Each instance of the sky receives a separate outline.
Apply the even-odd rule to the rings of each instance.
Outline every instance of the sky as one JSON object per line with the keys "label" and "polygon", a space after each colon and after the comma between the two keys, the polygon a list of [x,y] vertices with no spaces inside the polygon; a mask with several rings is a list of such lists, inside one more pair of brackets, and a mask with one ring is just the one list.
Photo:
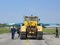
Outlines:
{"label": "sky", "polygon": [[60,0],[0,0],[0,23],[22,23],[24,19],[24,16],[27,16],[25,15],[30,16],[32,14],[34,16],[38,16],[40,20],[41,23],[59,23],[60,25],[60,19],[59,21],[60,17]]}

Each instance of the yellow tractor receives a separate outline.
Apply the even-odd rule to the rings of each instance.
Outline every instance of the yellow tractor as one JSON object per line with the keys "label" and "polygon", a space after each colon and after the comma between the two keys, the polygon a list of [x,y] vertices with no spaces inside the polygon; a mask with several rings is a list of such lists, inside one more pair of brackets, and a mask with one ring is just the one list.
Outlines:
{"label": "yellow tractor", "polygon": [[42,25],[39,24],[39,21],[37,16],[24,16],[24,22],[21,27],[20,31],[21,35],[20,38],[22,39],[31,38],[42,39],[43,37]]}

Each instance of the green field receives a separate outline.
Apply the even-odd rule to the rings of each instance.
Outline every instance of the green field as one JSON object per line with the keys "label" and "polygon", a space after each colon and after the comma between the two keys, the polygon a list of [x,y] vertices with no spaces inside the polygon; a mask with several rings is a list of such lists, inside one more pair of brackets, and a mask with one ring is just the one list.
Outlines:
{"label": "green field", "polygon": [[[56,32],[56,28],[43,28],[43,32],[47,34],[55,34]],[[10,31],[10,29],[8,28],[0,28],[0,34],[7,33],[11,32]],[[60,28],[58,28],[59,33],[60,35]]]}
{"label": "green field", "polygon": [[4,27],[0,28],[0,34],[7,33],[11,32],[10,31],[9,28],[5,28]]}
{"label": "green field", "polygon": [[[47,34],[56,34],[56,28],[43,28],[43,32]],[[60,35],[60,28],[58,28],[58,31]]]}

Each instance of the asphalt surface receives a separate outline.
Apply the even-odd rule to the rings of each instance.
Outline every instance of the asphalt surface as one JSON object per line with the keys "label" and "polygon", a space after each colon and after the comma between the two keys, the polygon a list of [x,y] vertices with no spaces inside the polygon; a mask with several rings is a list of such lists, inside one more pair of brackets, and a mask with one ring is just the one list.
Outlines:
{"label": "asphalt surface", "polygon": [[43,40],[32,39],[28,39],[24,40],[19,39],[17,34],[15,35],[15,39],[13,41],[11,38],[11,34],[1,34],[0,37],[0,45],[60,45],[60,38],[55,38],[55,35],[43,35]]}

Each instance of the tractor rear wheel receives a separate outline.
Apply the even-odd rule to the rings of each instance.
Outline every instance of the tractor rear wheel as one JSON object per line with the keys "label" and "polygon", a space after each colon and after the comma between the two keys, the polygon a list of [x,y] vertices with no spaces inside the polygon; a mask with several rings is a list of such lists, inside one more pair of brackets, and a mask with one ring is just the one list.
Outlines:
{"label": "tractor rear wheel", "polygon": [[43,32],[37,32],[37,38],[38,40],[42,40],[43,38]]}
{"label": "tractor rear wheel", "polygon": [[25,32],[21,32],[20,37],[20,39],[26,39],[26,33]]}

